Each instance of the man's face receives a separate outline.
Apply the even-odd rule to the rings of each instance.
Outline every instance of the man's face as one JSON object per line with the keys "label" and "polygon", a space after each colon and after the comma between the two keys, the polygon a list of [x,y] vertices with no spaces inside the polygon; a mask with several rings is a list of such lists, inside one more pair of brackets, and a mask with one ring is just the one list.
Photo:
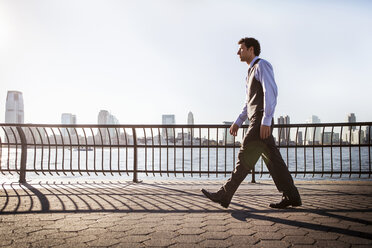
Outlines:
{"label": "man's face", "polygon": [[244,62],[250,63],[253,60],[254,56],[253,47],[247,48],[244,43],[240,44],[239,45],[239,49],[237,53],[239,56],[241,61]]}

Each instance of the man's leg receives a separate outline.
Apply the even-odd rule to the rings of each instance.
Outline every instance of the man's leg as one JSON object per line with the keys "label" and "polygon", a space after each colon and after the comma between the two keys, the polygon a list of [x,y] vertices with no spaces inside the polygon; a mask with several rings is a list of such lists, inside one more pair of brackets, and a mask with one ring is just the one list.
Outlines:
{"label": "man's leg", "polygon": [[236,191],[241,183],[252,169],[255,165],[262,153],[263,142],[259,140],[260,120],[251,120],[251,123],[245,136],[243,142],[243,144],[239,151],[236,166],[230,177],[225,184],[221,187],[219,191],[215,193],[208,192],[206,189],[201,189],[205,196],[206,196],[213,201],[219,203],[223,206],[227,208],[230,203],[233,196]]}
{"label": "man's leg", "polygon": [[283,193],[284,197],[283,199],[284,203],[274,204],[269,205],[275,207],[279,207],[284,206],[288,204],[294,206],[301,206],[301,198],[297,189],[295,185],[292,177],[282,157],[278,148],[276,147],[275,142],[271,135],[265,142],[266,146],[263,152],[262,156],[269,171],[278,190]]}
{"label": "man's leg", "polygon": [[235,168],[230,177],[227,181],[221,188],[226,194],[226,198],[230,201],[239,186],[249,173],[254,167],[262,153],[262,142],[258,141],[249,141],[239,150],[237,163]]}

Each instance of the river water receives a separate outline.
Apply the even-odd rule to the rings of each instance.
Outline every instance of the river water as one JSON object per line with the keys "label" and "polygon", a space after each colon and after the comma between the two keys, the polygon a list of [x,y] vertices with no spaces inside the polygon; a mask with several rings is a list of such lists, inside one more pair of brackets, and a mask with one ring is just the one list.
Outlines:
{"label": "river water", "polygon": [[[57,152],[52,148],[49,154],[48,149],[36,150],[36,158],[34,149],[28,149],[27,164],[27,169],[32,170],[34,166],[38,170],[43,170],[46,174],[27,172],[27,180],[57,180],[57,178],[66,179],[91,180],[129,180],[133,179],[133,174],[124,172],[111,174],[108,170],[133,170],[133,148],[120,148],[104,149],[98,148],[94,151],[79,151],[60,148]],[[201,148],[175,148],[162,149],[156,148],[138,148],[138,170],[148,170],[147,174],[139,173],[138,177],[143,180],[150,179],[172,179],[176,178],[189,179],[222,179],[229,176],[234,167],[237,158],[238,148]],[[371,171],[371,159],[372,149],[367,147],[341,147],[334,148],[298,148],[280,149],[283,158],[293,175],[298,179],[308,179],[312,178],[321,179],[350,179],[368,178],[369,175],[350,174],[349,172],[366,172]],[[10,150],[8,157],[8,150],[4,147],[1,151],[1,169],[15,168],[15,161],[20,164],[20,148],[16,157],[15,149]],[[52,170],[93,170],[93,169],[106,171],[105,175],[92,173],[67,173],[58,175],[54,172],[50,175],[48,168]],[[261,171],[268,172],[266,167],[260,158],[256,165],[257,178],[269,178],[269,174],[260,174]],[[6,173],[0,177],[12,180],[17,180],[19,176]],[[199,170],[211,172],[199,175]],[[159,170],[171,172],[152,173]],[[335,171],[333,175],[325,173],[331,171]],[[183,171],[191,171],[194,173],[183,173]],[[318,172],[316,173],[304,174],[306,172]],[[340,175],[340,170],[346,174]],[[218,174],[217,171],[226,173]]]}

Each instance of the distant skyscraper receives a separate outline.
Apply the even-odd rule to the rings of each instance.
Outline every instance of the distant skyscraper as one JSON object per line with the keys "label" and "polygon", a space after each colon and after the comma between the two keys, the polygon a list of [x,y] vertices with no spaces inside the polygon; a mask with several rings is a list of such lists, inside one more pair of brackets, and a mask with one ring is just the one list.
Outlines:
{"label": "distant skyscraper", "polygon": [[[99,114],[98,115],[98,124],[101,125],[118,125],[119,123],[118,119],[108,111],[106,110],[100,110]],[[103,143],[108,143],[109,141],[109,137],[113,140],[117,139],[116,135],[120,135],[120,130],[116,130],[118,131],[117,134],[115,128],[102,129],[101,127],[101,134],[98,131],[98,134],[97,134],[100,140],[100,135],[102,134],[102,139]]]}
{"label": "distant skyscraper", "polygon": [[61,124],[76,124],[76,115],[74,115],[70,113],[63,113],[61,116]]}
{"label": "distant skyscraper", "polygon": [[[319,127],[318,126],[315,130],[315,137],[314,134],[314,128],[312,127],[307,130],[307,133],[305,139],[306,139],[308,143],[312,143],[317,144],[315,143],[320,143],[321,139],[321,128]],[[320,123],[321,122],[318,116],[314,115],[312,115],[308,121],[307,119],[307,123],[312,124]]]}
{"label": "distant skyscraper", "polygon": [[[358,130],[356,126],[349,126],[346,132],[344,132],[344,140],[352,144],[359,144],[362,140],[363,139],[359,140],[359,128]],[[349,123],[354,123],[356,122],[356,118],[355,113],[349,113],[346,118],[346,121]],[[364,135],[364,134],[363,130],[360,130],[361,134],[360,134],[362,138]]]}
{"label": "distant skyscraper", "polygon": [[[346,121],[349,123],[355,123],[356,121],[356,117],[354,113],[349,113],[347,116]],[[348,131],[349,130],[352,128],[353,131],[356,130],[356,126],[351,126],[353,127],[348,127]]]}
{"label": "distant skyscraper", "polygon": [[[190,125],[194,125],[194,117],[192,112],[190,111],[188,114],[187,124]],[[188,138],[191,139],[193,135],[192,134],[192,128],[189,128],[188,131]]]}
{"label": "distant skyscraper", "polygon": [[6,106],[5,119],[5,123],[24,123],[24,104],[23,99],[22,92],[16,91],[8,91],[7,93]]}
{"label": "distant skyscraper", "polygon": [[340,143],[339,142],[339,133],[329,132],[324,132],[323,135],[323,144],[329,145],[330,144]]}
{"label": "distant skyscraper", "polygon": [[298,131],[297,136],[297,143],[298,145],[302,145],[303,143],[303,135],[302,131]]}
{"label": "distant skyscraper", "polygon": [[[279,129],[278,130],[278,135],[279,143],[281,144],[285,144],[289,141],[290,141],[289,133],[290,129],[288,128],[281,128]],[[283,116],[280,116],[278,119],[278,124],[290,124],[290,117],[287,115]]]}
{"label": "distant skyscraper", "polygon": [[[224,144],[230,145],[234,144],[234,136],[231,135],[229,131],[229,128],[225,129],[224,128],[223,135],[223,140]],[[225,125],[229,125],[230,127],[233,123],[234,122],[224,121],[223,124]]]}
{"label": "distant skyscraper", "polygon": [[[61,116],[61,124],[63,125],[67,125],[76,124],[76,115],[74,115],[70,113],[63,113]],[[68,137],[68,131],[70,134],[70,136],[76,135],[74,130],[72,129],[74,128],[69,128],[67,133],[67,129],[66,128],[62,128],[61,130],[62,132],[62,136],[64,137]]]}
{"label": "distant skyscraper", "polygon": [[101,110],[98,115],[98,124],[101,125],[115,125],[119,124],[119,122],[117,118],[108,111],[106,110]]}
{"label": "distant skyscraper", "polygon": [[187,124],[189,125],[193,125],[194,123],[194,117],[192,112],[190,111],[188,114]]}
{"label": "distant skyscraper", "polygon": [[[116,136],[120,136],[120,129],[116,129],[115,131],[115,128],[109,128],[109,130],[110,138],[114,140],[116,140],[119,138]],[[118,119],[113,115],[111,114],[109,115],[108,124],[111,125],[118,125],[119,123]]]}
{"label": "distant skyscraper", "polygon": [[105,110],[100,110],[99,114],[98,115],[98,123],[99,125],[103,125],[108,124],[109,116],[110,115],[109,111]]}
{"label": "distant skyscraper", "polygon": [[[171,114],[169,115],[162,115],[162,124],[164,125],[175,124],[175,115]],[[174,139],[175,136],[174,131],[172,128],[166,128],[168,129],[163,128],[162,131],[162,136],[165,140],[167,136],[169,140],[170,139]]]}
{"label": "distant skyscraper", "polygon": [[372,130],[372,126],[366,126],[365,133],[365,143],[368,143],[370,139],[371,141],[372,139],[372,135],[370,135],[370,133]]}

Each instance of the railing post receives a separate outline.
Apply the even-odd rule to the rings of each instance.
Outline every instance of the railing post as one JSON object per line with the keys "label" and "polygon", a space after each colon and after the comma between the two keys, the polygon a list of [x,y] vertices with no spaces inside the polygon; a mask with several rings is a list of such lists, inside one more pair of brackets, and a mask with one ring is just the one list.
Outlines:
{"label": "railing post", "polygon": [[138,166],[137,149],[137,141],[136,132],[135,128],[132,128],[133,138],[134,147],[133,158],[133,182],[138,183],[138,174],[137,169],[138,171]]}
{"label": "railing post", "polygon": [[16,128],[19,134],[21,142],[21,159],[20,172],[20,176],[19,183],[26,183],[26,171],[27,153],[27,143],[25,135],[23,130],[22,127],[18,126]]}
{"label": "railing post", "polygon": [[255,167],[253,167],[252,172],[252,178],[251,183],[256,183],[255,176]]}

